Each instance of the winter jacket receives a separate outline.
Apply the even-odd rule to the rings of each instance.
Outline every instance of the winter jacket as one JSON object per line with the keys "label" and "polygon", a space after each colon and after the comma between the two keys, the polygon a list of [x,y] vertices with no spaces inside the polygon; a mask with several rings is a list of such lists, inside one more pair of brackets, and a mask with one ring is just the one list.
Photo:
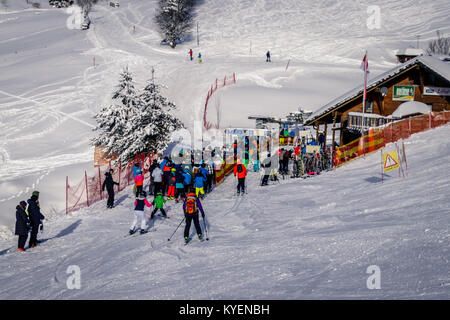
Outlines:
{"label": "winter jacket", "polygon": [[184,178],[184,184],[185,186],[190,185],[192,180],[192,176],[191,172],[187,169],[185,169],[183,174]]}
{"label": "winter jacket", "polygon": [[160,182],[158,183],[162,182],[162,172],[160,168],[158,167],[157,167],[153,170],[152,175],[152,176],[154,180],[154,182]]}
{"label": "winter jacket", "polygon": [[[233,172],[236,177],[237,174],[237,177],[241,179],[241,178],[245,178],[247,173],[247,171],[244,165],[239,163],[235,165]],[[237,171],[237,167],[239,166],[242,166],[242,171],[240,172]]]}
{"label": "winter jacket", "polygon": [[44,215],[40,212],[40,208],[37,198],[38,200],[37,196],[33,196],[27,201],[28,203],[28,210],[27,208],[29,219],[32,227],[33,226],[38,226],[41,222],[41,220],[45,219]]}
{"label": "winter jacket", "polygon": [[201,174],[197,174],[197,175],[194,180],[194,184],[196,188],[202,188],[204,187],[205,179]]}
{"label": "winter jacket", "polygon": [[137,187],[138,186],[142,186],[144,181],[144,175],[140,174],[136,176],[134,180]]}
{"label": "winter jacket", "polygon": [[153,205],[149,203],[145,197],[140,197],[135,200],[135,210],[140,211],[144,211],[144,206],[150,207]]}
{"label": "winter jacket", "polygon": [[175,186],[176,184],[176,180],[175,173],[170,173],[168,180],[168,185],[171,186]]}
{"label": "winter jacket", "polygon": [[106,186],[106,188],[109,194],[110,193],[114,192],[114,185],[119,185],[118,183],[114,181],[112,175],[108,172],[105,173],[105,177],[106,177],[102,186],[102,190],[104,191]]}
{"label": "winter jacket", "polygon": [[201,167],[199,171],[200,171],[200,172],[204,177],[206,179],[208,175],[208,170],[205,168]]}
{"label": "winter jacket", "polygon": [[15,235],[27,235],[30,227],[30,221],[27,214],[26,215],[25,209],[18,205],[16,208],[16,218],[15,231]]}
{"label": "winter jacket", "polygon": [[163,162],[160,163],[160,168],[162,172],[163,170],[165,165],[168,160],[165,159],[161,161]]}
{"label": "winter jacket", "polygon": [[[187,199],[190,197],[196,197],[196,200],[198,210],[202,213],[202,216],[204,216],[204,211],[203,209],[199,198],[197,198],[194,193],[189,193],[191,194],[187,194],[185,199],[183,203],[183,211],[186,215],[186,207]],[[198,214],[197,212],[196,214]]]}
{"label": "winter jacket", "polygon": [[155,208],[160,209],[162,209],[164,206],[164,204],[166,201],[162,195],[159,195],[155,197],[152,203],[155,207]]}

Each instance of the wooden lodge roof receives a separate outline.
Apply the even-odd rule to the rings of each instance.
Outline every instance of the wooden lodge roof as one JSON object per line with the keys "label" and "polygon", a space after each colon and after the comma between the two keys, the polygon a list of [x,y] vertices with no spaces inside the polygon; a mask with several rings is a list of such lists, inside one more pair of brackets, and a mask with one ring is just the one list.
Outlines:
{"label": "wooden lodge roof", "polygon": [[[429,56],[419,56],[397,66],[396,67],[369,80],[367,86],[367,91],[374,89],[384,83],[418,66],[419,65],[448,81],[450,84],[450,60],[441,57]],[[362,99],[362,95],[364,90],[364,86],[360,85],[325,105],[314,112],[311,116],[307,118],[304,125],[306,126],[313,125],[316,121],[321,120],[335,111],[358,98]]]}

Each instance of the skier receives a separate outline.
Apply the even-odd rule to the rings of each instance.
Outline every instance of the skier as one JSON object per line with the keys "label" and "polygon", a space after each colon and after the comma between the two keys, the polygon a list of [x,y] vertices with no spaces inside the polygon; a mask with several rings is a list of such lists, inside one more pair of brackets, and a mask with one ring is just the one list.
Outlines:
{"label": "skier", "polygon": [[184,182],[183,182],[185,190],[185,194],[192,192],[191,191],[192,174],[190,170],[189,171],[189,166],[185,166],[185,168],[183,174],[184,178]]}
{"label": "skier", "polygon": [[192,62],[193,58],[193,53],[192,49],[189,50],[190,59]]}
{"label": "skier", "polygon": [[141,170],[140,169],[136,172],[137,174],[134,179],[136,188],[135,193],[137,197],[143,190],[144,176]]}
{"label": "skier", "polygon": [[194,225],[199,239],[202,240],[203,238],[202,230],[200,226],[198,212],[200,211],[204,220],[205,214],[203,209],[199,198],[193,193],[188,193],[183,204],[183,211],[185,215],[186,220],[186,224],[184,232],[184,237],[185,243],[188,243],[190,239],[189,236],[191,223],[194,221]]}
{"label": "skier", "polygon": [[150,220],[151,218],[152,220],[155,214],[156,214],[157,210],[160,210],[163,216],[163,217],[167,218],[167,215],[164,209],[164,204],[166,201],[163,196],[162,193],[163,192],[158,192],[152,203],[154,206],[154,208],[151,214]]}
{"label": "skier", "polygon": [[[136,162],[133,167],[133,179],[137,179],[136,178],[136,177],[139,173],[141,171],[140,166],[138,162]],[[137,187],[136,180],[135,180],[135,184],[133,188],[133,193],[137,195]]]}
{"label": "skier", "polygon": [[143,234],[147,232],[145,214],[144,215],[144,210],[145,206],[150,207],[153,205],[149,203],[146,198],[146,193],[145,191],[141,191],[136,195],[136,199],[134,205],[135,206],[134,213],[134,219],[129,231],[130,235],[134,234],[137,230],[136,231],[136,227],[139,221],[140,221],[141,225],[140,229],[140,233]]}
{"label": "skier", "polygon": [[266,158],[262,161],[261,166],[263,170],[264,175],[261,183],[261,186],[264,186],[268,184],[268,180],[270,175],[271,167],[271,158],[270,153],[269,153]]}
{"label": "skier", "polygon": [[149,193],[150,195],[154,195],[155,193],[155,184],[154,179],[152,175],[154,169],[158,167],[158,163],[157,163],[156,159],[154,159],[149,169],[150,177]]}
{"label": "skier", "polygon": [[195,193],[198,198],[199,194],[201,194],[202,199],[204,195],[204,188],[205,180],[206,180],[203,175],[199,172],[198,172],[195,177],[194,179]]}
{"label": "skier", "polygon": [[233,172],[235,177],[237,176],[238,180],[237,191],[237,195],[240,195],[241,191],[243,196],[245,192],[245,179],[247,172],[247,170],[240,160],[238,160],[237,163],[234,168]]}
{"label": "skier", "polygon": [[151,175],[153,179],[154,185],[154,189],[153,187],[154,194],[156,194],[160,191],[162,191],[162,172],[159,166],[156,166],[153,170],[152,174]]}
{"label": "skier", "polygon": [[171,168],[171,171],[168,178],[168,184],[167,199],[169,200],[173,200],[175,195],[176,178],[175,174],[176,170],[175,168]]}
{"label": "skier", "polygon": [[267,51],[266,56],[266,62],[271,62],[270,53],[271,52]]}
{"label": "skier", "polygon": [[113,176],[112,175],[114,171],[113,169],[110,169],[109,172],[105,172],[106,177],[102,186],[102,191],[104,191],[106,186],[106,188],[108,193],[107,208],[113,208],[114,206],[114,185],[119,185],[118,183],[113,180]]}
{"label": "skier", "polygon": [[207,184],[208,180],[208,175],[209,173],[207,169],[206,168],[206,164],[204,163],[203,162],[200,166],[199,172],[201,173],[204,178],[204,190],[207,194],[208,192],[208,188]]}
{"label": "skier", "polygon": [[24,249],[26,241],[28,237],[28,233],[30,228],[30,221],[28,216],[25,210],[26,210],[27,204],[25,201],[21,201],[19,205],[16,208],[16,214],[15,235],[19,235],[18,242],[18,250],[22,251],[23,252],[26,250]]}
{"label": "skier", "polygon": [[201,63],[202,61],[202,56],[200,52],[199,51],[198,58],[198,62]]}
{"label": "skier", "polygon": [[178,168],[175,174],[176,184],[175,200],[177,204],[178,203],[180,197],[182,201],[183,201],[185,197],[184,184],[184,178],[182,169],[180,168],[179,170]]}
{"label": "skier", "polygon": [[40,242],[37,240],[37,236],[39,229],[39,227],[45,218],[40,211],[40,205],[38,200],[39,196],[39,192],[34,190],[31,197],[28,201],[28,206],[27,210],[28,214],[30,220],[31,232],[29,243],[29,247],[32,248],[36,246]]}

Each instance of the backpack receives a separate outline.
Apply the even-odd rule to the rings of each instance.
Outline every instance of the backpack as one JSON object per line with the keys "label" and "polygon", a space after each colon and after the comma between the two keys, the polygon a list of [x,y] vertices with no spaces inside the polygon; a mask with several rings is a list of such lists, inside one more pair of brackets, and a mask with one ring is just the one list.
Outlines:
{"label": "backpack", "polygon": [[197,202],[195,198],[193,197],[188,197],[186,201],[186,213],[189,214],[193,214],[197,213],[198,209],[197,206]]}
{"label": "backpack", "polygon": [[237,172],[241,173],[243,171],[242,166],[242,164],[238,164],[237,167]]}

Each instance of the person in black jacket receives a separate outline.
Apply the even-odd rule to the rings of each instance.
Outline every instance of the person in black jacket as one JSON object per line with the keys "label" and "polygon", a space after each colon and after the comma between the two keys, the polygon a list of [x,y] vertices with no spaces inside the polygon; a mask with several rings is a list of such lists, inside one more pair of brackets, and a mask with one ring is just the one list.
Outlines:
{"label": "person in black jacket", "polygon": [[25,244],[28,237],[28,233],[30,228],[30,221],[26,212],[25,211],[27,204],[25,201],[21,201],[19,205],[16,208],[16,214],[15,235],[19,235],[18,244],[18,250],[23,251],[25,251]]}
{"label": "person in black jacket", "polygon": [[28,203],[28,209],[27,209],[31,227],[31,233],[29,243],[29,247],[31,248],[35,247],[38,243],[37,236],[41,222],[41,220],[44,220],[45,218],[40,211],[40,205],[38,200],[39,196],[39,192],[35,190],[32,194],[31,198],[27,201]]}
{"label": "person in black jacket", "polygon": [[115,170],[111,169],[107,172],[105,174],[106,177],[102,186],[102,190],[104,191],[106,186],[106,188],[108,193],[107,208],[113,208],[114,206],[114,185],[119,185],[118,183],[114,181],[112,175],[114,171]]}

